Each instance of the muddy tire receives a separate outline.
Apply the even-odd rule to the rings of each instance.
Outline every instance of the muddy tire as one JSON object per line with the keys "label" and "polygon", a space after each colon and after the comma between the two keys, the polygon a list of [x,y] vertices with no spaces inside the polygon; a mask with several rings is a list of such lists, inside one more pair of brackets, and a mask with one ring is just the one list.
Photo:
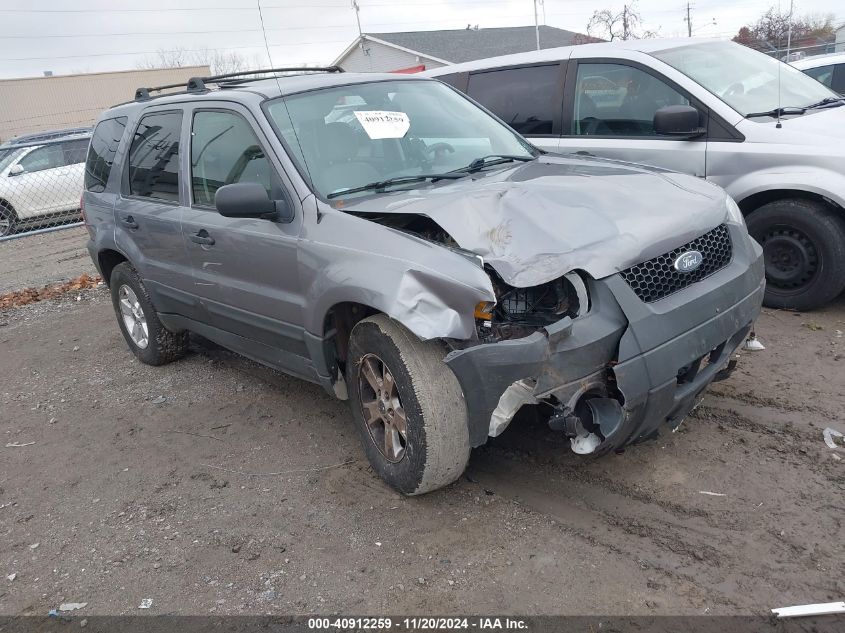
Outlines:
{"label": "muddy tire", "polygon": [[747,216],[748,232],[763,246],[766,271],[767,285],[764,302],[768,307],[804,310],[819,308],[830,302],[845,290],[845,219],[823,203],[799,199],[786,199],[768,203]]}
{"label": "muddy tire", "polygon": [[14,209],[4,203],[0,203],[0,237],[5,237],[13,234],[17,228],[18,219]]}
{"label": "muddy tire", "polygon": [[159,319],[150,299],[149,295],[136,270],[126,261],[113,268],[110,280],[110,288],[113,305],[120,329],[130,349],[140,361],[148,365],[159,366],[176,360],[184,356],[188,348],[189,338],[187,332],[174,333],[166,329]]}
{"label": "muddy tire", "polygon": [[411,332],[385,315],[377,315],[359,322],[351,333],[346,373],[352,411],[365,451],[374,470],[389,486],[406,495],[418,495],[440,488],[456,480],[464,472],[470,453],[470,446],[465,402],[457,379],[443,361],[446,351],[438,341],[421,341]]}

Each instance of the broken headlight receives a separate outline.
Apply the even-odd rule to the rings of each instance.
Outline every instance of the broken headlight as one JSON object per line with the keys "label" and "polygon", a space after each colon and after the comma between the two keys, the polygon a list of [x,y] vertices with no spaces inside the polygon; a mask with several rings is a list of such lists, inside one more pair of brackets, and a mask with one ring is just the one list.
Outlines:
{"label": "broken headlight", "polygon": [[516,288],[505,283],[494,273],[490,273],[497,299],[495,303],[486,302],[476,305],[475,314],[478,335],[481,342],[491,342],[527,336],[537,330],[554,323],[566,317],[575,318],[589,310],[589,298],[585,282],[577,273],[571,273],[550,282],[536,286],[524,288]]}

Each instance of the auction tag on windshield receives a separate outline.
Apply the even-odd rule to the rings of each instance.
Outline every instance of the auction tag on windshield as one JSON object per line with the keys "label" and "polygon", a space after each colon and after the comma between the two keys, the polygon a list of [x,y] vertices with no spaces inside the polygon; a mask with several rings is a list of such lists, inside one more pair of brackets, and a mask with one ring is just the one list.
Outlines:
{"label": "auction tag on windshield", "polygon": [[374,140],[393,138],[403,138],[411,125],[407,114],[403,112],[383,111],[355,111],[356,117],[369,137]]}

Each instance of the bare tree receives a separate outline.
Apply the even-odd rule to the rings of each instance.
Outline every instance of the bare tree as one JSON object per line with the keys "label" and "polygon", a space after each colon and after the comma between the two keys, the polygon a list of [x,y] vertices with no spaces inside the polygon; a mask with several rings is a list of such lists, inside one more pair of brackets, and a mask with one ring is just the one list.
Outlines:
{"label": "bare tree", "polygon": [[622,40],[652,38],[658,35],[657,31],[643,30],[643,20],[633,3],[624,5],[620,12],[609,9],[595,10],[587,25],[587,32],[589,36],[611,41],[616,40]]}
{"label": "bare tree", "polygon": [[[144,69],[177,68],[196,65],[209,66],[212,73],[216,75],[242,71],[248,69],[250,64],[245,57],[236,51],[212,49],[207,48],[202,50],[190,51],[181,47],[174,49],[159,49],[154,56],[150,56],[138,63],[137,68]],[[259,63],[252,63],[257,67]]]}

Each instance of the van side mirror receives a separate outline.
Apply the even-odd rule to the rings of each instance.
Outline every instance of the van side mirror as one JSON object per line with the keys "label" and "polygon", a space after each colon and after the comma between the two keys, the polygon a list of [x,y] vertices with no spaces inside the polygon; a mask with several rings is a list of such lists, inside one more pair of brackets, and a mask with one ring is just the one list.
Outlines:
{"label": "van side mirror", "polygon": [[10,176],[16,176],[21,174],[25,172],[25,170],[23,166],[19,164],[15,164],[9,169],[8,174]]}
{"label": "van side mirror", "polygon": [[215,207],[222,216],[233,218],[262,218],[275,219],[284,223],[290,223],[294,218],[294,211],[289,201],[285,198],[278,200],[271,200],[263,186],[258,183],[244,182],[221,186],[215,193]]}
{"label": "van side mirror", "polygon": [[653,130],[659,135],[670,136],[691,139],[706,134],[706,129],[699,125],[699,111],[694,107],[687,105],[669,105],[661,108],[656,111],[653,118]]}

